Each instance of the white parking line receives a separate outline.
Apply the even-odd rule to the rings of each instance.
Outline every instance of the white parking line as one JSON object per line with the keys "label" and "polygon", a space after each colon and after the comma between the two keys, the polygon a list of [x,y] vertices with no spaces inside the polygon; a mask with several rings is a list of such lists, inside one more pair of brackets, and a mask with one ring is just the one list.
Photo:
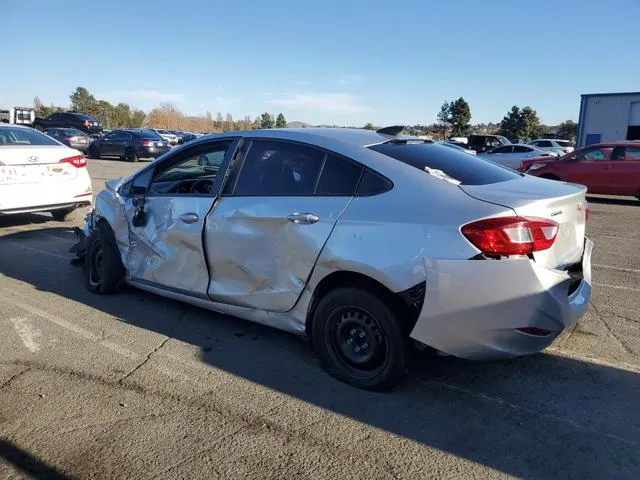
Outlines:
{"label": "white parking line", "polygon": [[16,332],[26,348],[31,352],[34,353],[41,349],[38,339],[42,336],[41,331],[31,324],[26,318],[20,317],[10,318],[11,323],[14,325]]}
{"label": "white parking line", "polygon": [[61,255],[56,253],[50,252],[36,248],[27,246],[13,241],[2,239],[0,236],[0,243],[6,243],[13,246],[27,250],[57,258],[66,260],[70,260],[71,256]]}
{"label": "white parking line", "polygon": [[619,271],[629,272],[634,273],[640,273],[640,269],[628,268],[618,267],[606,265],[599,264],[595,264],[595,263],[591,265],[594,267],[608,269]]}
{"label": "white parking line", "polygon": [[[49,321],[73,333],[86,339],[97,343],[104,347],[130,359],[135,359],[140,358],[138,354],[113,342],[105,340],[101,340],[99,336],[77,325],[29,304],[29,298],[23,296],[15,291],[1,289],[3,301],[17,308]],[[21,301],[16,301],[11,298],[17,296],[21,297]]]}
{"label": "white parking line", "polygon": [[635,291],[640,292],[640,288],[628,287],[609,284],[603,283],[594,283],[594,286],[598,287],[602,287],[629,291]]}

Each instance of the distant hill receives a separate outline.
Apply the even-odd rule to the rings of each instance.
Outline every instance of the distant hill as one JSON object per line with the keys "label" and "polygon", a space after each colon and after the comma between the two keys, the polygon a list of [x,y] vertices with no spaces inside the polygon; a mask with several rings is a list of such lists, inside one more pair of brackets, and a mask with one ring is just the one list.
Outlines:
{"label": "distant hill", "polygon": [[313,127],[313,125],[304,122],[296,121],[291,121],[293,122],[288,122],[287,125],[288,128],[306,128]]}

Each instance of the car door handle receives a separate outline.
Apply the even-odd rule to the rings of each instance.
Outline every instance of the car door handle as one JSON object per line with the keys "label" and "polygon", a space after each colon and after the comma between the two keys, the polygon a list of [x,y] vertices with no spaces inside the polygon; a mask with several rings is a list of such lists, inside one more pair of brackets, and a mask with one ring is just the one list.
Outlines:
{"label": "car door handle", "polygon": [[180,214],[179,218],[183,223],[192,224],[198,222],[199,218],[198,214],[192,213],[186,213],[181,215]]}
{"label": "car door handle", "polygon": [[310,213],[296,213],[289,214],[287,217],[288,220],[296,224],[313,224],[319,221],[319,217],[317,215]]}

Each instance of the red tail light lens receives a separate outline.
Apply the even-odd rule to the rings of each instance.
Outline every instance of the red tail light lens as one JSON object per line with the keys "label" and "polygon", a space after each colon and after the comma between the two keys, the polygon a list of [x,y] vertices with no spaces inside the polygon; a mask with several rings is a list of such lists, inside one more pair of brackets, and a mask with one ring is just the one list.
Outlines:
{"label": "red tail light lens", "polygon": [[81,168],[86,167],[87,164],[86,159],[83,155],[76,155],[59,160],[59,163],[68,163],[72,165],[77,168]]}
{"label": "red tail light lens", "polygon": [[141,140],[141,145],[144,146],[152,146],[154,142],[150,140]]}
{"label": "red tail light lens", "polygon": [[523,217],[499,217],[480,220],[463,226],[461,230],[464,236],[475,246],[485,254],[502,256],[515,255],[524,255],[550,248],[553,244],[557,235],[559,226],[555,221],[541,218]]}

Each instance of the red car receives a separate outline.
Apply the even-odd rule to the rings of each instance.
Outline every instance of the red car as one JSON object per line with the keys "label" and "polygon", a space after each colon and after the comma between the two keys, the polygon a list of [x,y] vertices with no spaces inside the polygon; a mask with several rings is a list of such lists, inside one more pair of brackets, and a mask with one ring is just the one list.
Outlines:
{"label": "red car", "polygon": [[519,171],[539,177],[581,184],[587,186],[589,193],[634,196],[640,199],[640,141],[627,141],[596,144],[579,149],[560,158],[546,157],[540,157],[524,160],[521,164]]}

